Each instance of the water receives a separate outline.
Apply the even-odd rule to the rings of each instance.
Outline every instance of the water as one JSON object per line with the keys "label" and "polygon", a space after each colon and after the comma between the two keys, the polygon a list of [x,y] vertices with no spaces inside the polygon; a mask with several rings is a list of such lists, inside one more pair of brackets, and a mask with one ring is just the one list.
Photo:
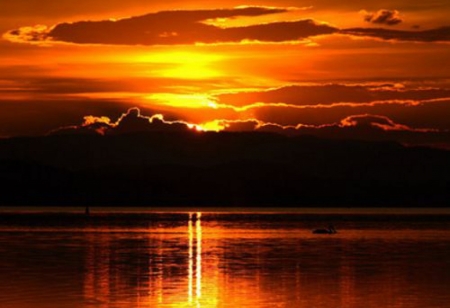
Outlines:
{"label": "water", "polygon": [[[142,212],[122,213],[94,212],[88,217],[80,213],[0,213],[0,308],[123,307],[338,307],[354,308],[365,307],[415,308],[450,307],[450,215],[361,214],[343,213],[276,214],[202,213],[200,220],[187,213],[156,213]],[[325,227],[332,222],[339,231],[333,235],[315,235],[310,231],[317,227]]]}

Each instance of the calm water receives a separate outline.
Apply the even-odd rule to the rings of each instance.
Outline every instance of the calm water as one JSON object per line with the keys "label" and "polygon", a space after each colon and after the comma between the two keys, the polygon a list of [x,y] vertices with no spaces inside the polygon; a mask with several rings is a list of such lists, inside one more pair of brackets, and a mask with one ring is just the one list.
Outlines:
{"label": "calm water", "polygon": [[[321,307],[368,307],[415,308],[450,307],[450,215],[378,215],[342,213],[338,214],[274,214],[202,213],[201,219],[189,219],[189,213],[92,213],[89,217],[75,213],[4,213],[0,214],[0,308],[81,307],[298,307],[302,308]],[[317,227],[325,227],[332,222],[339,231],[334,235],[315,235],[310,231]]]}

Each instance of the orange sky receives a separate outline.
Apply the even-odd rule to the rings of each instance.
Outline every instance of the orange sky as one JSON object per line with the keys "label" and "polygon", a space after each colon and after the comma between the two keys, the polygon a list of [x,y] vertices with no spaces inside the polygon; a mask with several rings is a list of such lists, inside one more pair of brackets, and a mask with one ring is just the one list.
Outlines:
{"label": "orange sky", "polygon": [[0,136],[39,135],[65,127],[77,128],[86,116],[109,117],[109,123],[120,127],[119,117],[131,107],[140,107],[142,119],[149,121],[154,114],[162,114],[166,122],[176,121],[197,125],[197,129],[254,130],[274,130],[282,132],[315,134],[326,137],[341,136],[396,139],[406,143],[449,143],[450,117],[450,25],[448,21],[450,2],[443,0],[423,2],[402,0],[390,1],[352,1],[320,0],[307,2],[289,1],[225,1],[221,3],[204,1],[166,1],[157,5],[141,0],[120,1],[64,0],[56,5],[36,0],[3,1],[0,5],[0,31],[3,35],[0,48]]}

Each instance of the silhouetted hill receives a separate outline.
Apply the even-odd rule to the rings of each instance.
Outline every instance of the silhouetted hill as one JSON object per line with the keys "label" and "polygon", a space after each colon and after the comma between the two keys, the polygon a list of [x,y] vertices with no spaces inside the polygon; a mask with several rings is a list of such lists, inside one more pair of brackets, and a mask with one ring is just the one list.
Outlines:
{"label": "silhouetted hill", "polygon": [[85,135],[72,135],[6,139],[0,140],[0,180],[2,184],[0,205],[83,205],[160,206],[164,205],[185,206],[401,206],[447,206],[450,195],[450,152],[427,148],[408,148],[392,142],[334,141],[302,136],[290,137],[267,133],[227,133],[156,132],[107,136]]}

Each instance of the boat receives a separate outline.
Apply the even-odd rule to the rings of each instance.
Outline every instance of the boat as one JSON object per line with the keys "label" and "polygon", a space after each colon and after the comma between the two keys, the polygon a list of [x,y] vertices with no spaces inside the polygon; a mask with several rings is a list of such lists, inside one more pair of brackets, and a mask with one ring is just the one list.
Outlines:
{"label": "boat", "polygon": [[314,234],[336,234],[337,232],[337,231],[332,224],[328,228],[320,229],[315,229],[311,232]]}

